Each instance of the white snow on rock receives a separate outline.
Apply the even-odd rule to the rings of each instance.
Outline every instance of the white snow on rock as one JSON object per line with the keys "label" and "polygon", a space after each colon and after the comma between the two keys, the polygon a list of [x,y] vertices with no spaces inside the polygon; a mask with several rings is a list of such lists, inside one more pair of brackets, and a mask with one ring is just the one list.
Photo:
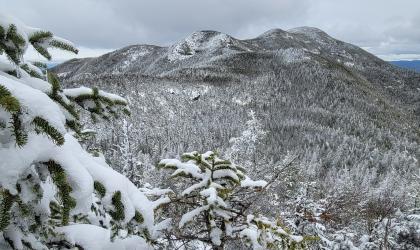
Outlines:
{"label": "white snow on rock", "polygon": [[195,32],[183,40],[180,41],[172,46],[168,48],[168,54],[167,56],[169,61],[173,61],[182,60],[193,56],[199,51],[206,51],[210,52],[216,49],[223,48],[227,48],[235,43],[235,39],[228,35],[219,32],[207,31],[198,31],[200,32]]}

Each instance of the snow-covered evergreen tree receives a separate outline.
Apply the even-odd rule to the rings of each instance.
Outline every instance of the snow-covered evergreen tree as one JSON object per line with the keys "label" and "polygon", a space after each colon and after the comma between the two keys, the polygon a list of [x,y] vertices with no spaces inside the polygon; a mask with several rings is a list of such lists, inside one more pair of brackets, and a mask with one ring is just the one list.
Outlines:
{"label": "snow-covered evergreen tree", "polygon": [[267,132],[263,130],[262,124],[258,119],[252,110],[248,112],[249,119],[246,123],[246,128],[241,134],[241,136],[232,138],[228,141],[231,143],[231,147],[226,151],[226,157],[242,164],[248,171],[254,171],[257,169],[251,169],[252,167],[257,165],[256,160],[257,156],[256,152],[257,146],[260,140],[265,136]]}
{"label": "snow-covered evergreen tree", "polygon": [[40,249],[81,247],[85,249],[102,249],[106,248],[123,249],[148,248],[148,241],[152,240],[157,233],[154,223],[154,209],[157,204],[151,201],[125,177],[111,169],[101,157],[96,157],[83,149],[75,137],[82,134],[78,110],[84,109],[90,112],[92,119],[109,118],[128,111],[124,98],[93,88],[82,87],[70,89],[62,89],[56,77],[51,74],[44,75],[46,67],[42,64],[26,62],[23,56],[30,45],[47,59],[51,58],[47,48],[58,48],[77,53],[77,49],[70,42],[55,36],[51,32],[30,27],[11,17],[1,14],[0,20],[0,122],[0,246],[8,245],[15,249]]}
{"label": "snow-covered evergreen tree", "polygon": [[240,240],[254,249],[296,249],[305,246],[306,242],[302,236],[296,236],[292,234],[279,223],[268,219],[262,216],[248,213],[248,209],[260,192],[267,188],[268,183],[262,180],[254,181],[244,174],[244,170],[230,161],[219,158],[216,153],[209,151],[203,154],[194,152],[183,154],[181,161],[176,159],[166,159],[159,162],[159,167],[172,170],[172,178],[182,178],[177,183],[182,190],[173,201],[176,205],[176,210],[183,215],[179,218],[175,218],[178,224],[173,231],[171,239],[183,241],[200,241],[208,244],[214,249],[222,249],[229,241]]}

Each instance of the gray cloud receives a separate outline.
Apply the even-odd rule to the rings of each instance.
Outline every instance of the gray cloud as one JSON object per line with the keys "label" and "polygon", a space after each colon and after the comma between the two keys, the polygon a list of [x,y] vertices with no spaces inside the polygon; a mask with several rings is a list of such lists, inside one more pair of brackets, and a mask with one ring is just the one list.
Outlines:
{"label": "gray cloud", "polygon": [[254,37],[271,28],[279,28],[286,29],[303,25],[319,27],[336,38],[367,48],[376,55],[411,54],[420,54],[420,0],[385,1],[381,0],[358,0],[348,1],[326,0],[199,0],[105,0],[48,0],[40,1],[24,0],[18,1],[0,0],[2,10],[11,13],[31,25],[48,29],[75,42],[79,46],[90,48],[117,48],[132,44],[146,43],[166,45],[183,38],[194,31],[207,29],[216,30],[241,38]]}

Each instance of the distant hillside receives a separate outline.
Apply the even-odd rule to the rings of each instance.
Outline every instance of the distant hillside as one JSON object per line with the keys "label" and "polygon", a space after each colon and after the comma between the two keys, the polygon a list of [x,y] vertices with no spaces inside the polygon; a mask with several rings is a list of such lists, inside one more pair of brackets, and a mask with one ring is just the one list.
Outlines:
{"label": "distant hillside", "polygon": [[400,67],[409,69],[413,69],[418,72],[420,72],[420,60],[414,60],[410,61],[405,60],[401,61],[391,61],[389,62]]}
{"label": "distant hillside", "polygon": [[[409,150],[420,159],[420,152],[417,146],[420,118],[420,74],[394,66],[358,47],[335,39],[319,29],[308,27],[301,27],[285,31],[280,29],[270,30],[253,39],[241,40],[216,31],[202,31],[196,32],[168,47],[149,45],[135,45],[120,49],[96,58],[74,59],[52,68],[65,84],[95,86],[126,96],[130,101],[133,114],[131,119],[135,127],[143,131],[143,136],[137,140],[143,151],[151,154],[152,158],[157,159],[163,155],[176,155],[181,151],[218,149],[224,153],[230,146],[229,138],[239,136],[246,127],[249,111],[253,110],[267,132],[259,153],[276,161],[281,159],[287,151],[295,152],[302,156],[302,161],[310,161],[309,152],[317,154],[320,160],[322,155],[340,150],[349,151],[335,160],[334,165],[343,167],[352,162],[366,163],[372,160],[372,152],[394,156],[398,154],[395,150]],[[158,149],[146,148],[152,145],[159,145]],[[112,140],[119,140],[118,137],[111,136]]]}
{"label": "distant hillside", "polygon": [[[125,161],[118,150],[128,135],[132,153],[151,179],[158,175],[153,164],[162,158],[175,157],[184,152],[215,150],[245,167],[252,176],[268,179],[275,168],[289,154],[298,155],[299,177],[312,183],[310,197],[324,203],[327,196],[331,200],[328,206],[334,216],[333,233],[340,228],[367,225],[362,208],[375,204],[396,204],[402,210],[413,205],[413,199],[404,199],[409,196],[407,187],[413,184],[414,170],[418,174],[420,154],[420,73],[400,68],[382,60],[358,47],[335,39],[317,28],[302,27],[285,31],[278,29],[268,31],[253,39],[242,40],[214,31],[196,32],[169,47],[146,45],[133,45],[96,58],[74,59],[53,68],[66,86],[95,86],[124,96],[129,100],[132,114],[128,119],[130,134],[125,133],[121,121],[102,127],[91,125],[98,130],[98,142],[93,146],[102,148],[114,166],[123,166]],[[275,188],[276,197],[269,201],[271,206],[260,207],[273,212],[276,204],[288,204],[293,198],[285,191],[287,186],[281,180]],[[384,193],[395,195],[391,203],[384,199]]]}

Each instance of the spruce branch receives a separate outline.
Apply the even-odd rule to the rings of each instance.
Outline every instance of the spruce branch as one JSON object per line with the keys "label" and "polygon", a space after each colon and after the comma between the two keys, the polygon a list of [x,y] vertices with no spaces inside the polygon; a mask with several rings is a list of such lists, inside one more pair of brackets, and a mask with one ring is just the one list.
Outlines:
{"label": "spruce branch", "polygon": [[53,141],[56,144],[60,146],[64,144],[64,138],[63,136],[57,129],[50,125],[48,121],[40,117],[35,117],[32,122],[36,129],[50,137]]}
{"label": "spruce branch", "polygon": [[29,37],[29,41],[31,44],[40,43],[44,42],[45,40],[50,39],[54,36],[53,35],[51,32],[47,31],[38,31],[36,32],[35,32]]}
{"label": "spruce branch", "polygon": [[33,62],[32,63],[32,64],[42,70],[46,70],[48,68],[47,64],[43,63],[44,62],[35,61]]}
{"label": "spruce branch", "polygon": [[52,85],[52,91],[51,95],[54,96],[58,95],[58,92],[62,90],[61,89],[60,83],[57,77],[54,73],[48,72],[47,74],[47,78],[48,82]]}
{"label": "spruce branch", "polygon": [[27,143],[28,136],[25,130],[24,129],[22,122],[20,118],[21,113],[20,111],[13,114],[12,115],[12,119],[11,123],[12,133],[14,135],[16,143],[17,146],[22,147]]}
{"label": "spruce branch", "polygon": [[9,29],[6,35],[6,40],[8,40],[12,42],[15,46],[16,47],[15,49],[21,52],[21,47],[25,45],[25,40],[17,31],[17,27],[13,24],[12,23],[9,27]]}
{"label": "spruce branch", "polygon": [[5,28],[4,30],[3,26],[0,25],[0,41],[2,41],[5,37],[6,33],[5,32]]}
{"label": "spruce branch", "polygon": [[62,203],[62,208],[57,208],[61,213],[61,225],[67,225],[69,222],[70,211],[76,206],[76,200],[69,194],[73,191],[71,187],[67,180],[67,176],[64,170],[61,165],[52,160],[44,163],[47,167],[52,177],[53,181],[57,187],[59,191],[59,195]]}
{"label": "spruce branch", "polygon": [[44,76],[40,74],[36,71],[32,69],[27,65],[29,64],[24,64],[20,65],[21,70],[22,69],[30,75],[30,76],[41,79],[44,79]]}
{"label": "spruce branch", "polygon": [[1,85],[0,86],[0,106],[10,113],[14,113],[19,112],[20,108],[21,108],[20,105],[19,101],[14,97],[12,95],[10,91],[5,87]]}
{"label": "spruce branch", "polygon": [[113,194],[112,199],[112,205],[114,206],[115,210],[110,212],[111,217],[115,220],[117,221],[121,221],[125,219],[124,206],[124,205],[121,200],[121,192],[119,191],[117,191]]}
{"label": "spruce branch", "polygon": [[103,198],[106,194],[106,189],[104,185],[98,181],[94,181],[94,190],[99,194],[100,198]]}
{"label": "spruce branch", "polygon": [[78,49],[77,49],[72,45],[63,41],[59,40],[53,38],[49,43],[50,46],[56,48],[57,48],[78,54]]}
{"label": "spruce branch", "polygon": [[50,59],[52,58],[50,53],[49,53],[47,49],[42,46],[38,44],[33,44],[34,49],[45,58],[48,60],[52,60]]}
{"label": "spruce branch", "polygon": [[15,196],[11,195],[8,190],[0,189],[1,202],[0,205],[0,232],[7,228],[10,223],[10,210],[15,200]]}

